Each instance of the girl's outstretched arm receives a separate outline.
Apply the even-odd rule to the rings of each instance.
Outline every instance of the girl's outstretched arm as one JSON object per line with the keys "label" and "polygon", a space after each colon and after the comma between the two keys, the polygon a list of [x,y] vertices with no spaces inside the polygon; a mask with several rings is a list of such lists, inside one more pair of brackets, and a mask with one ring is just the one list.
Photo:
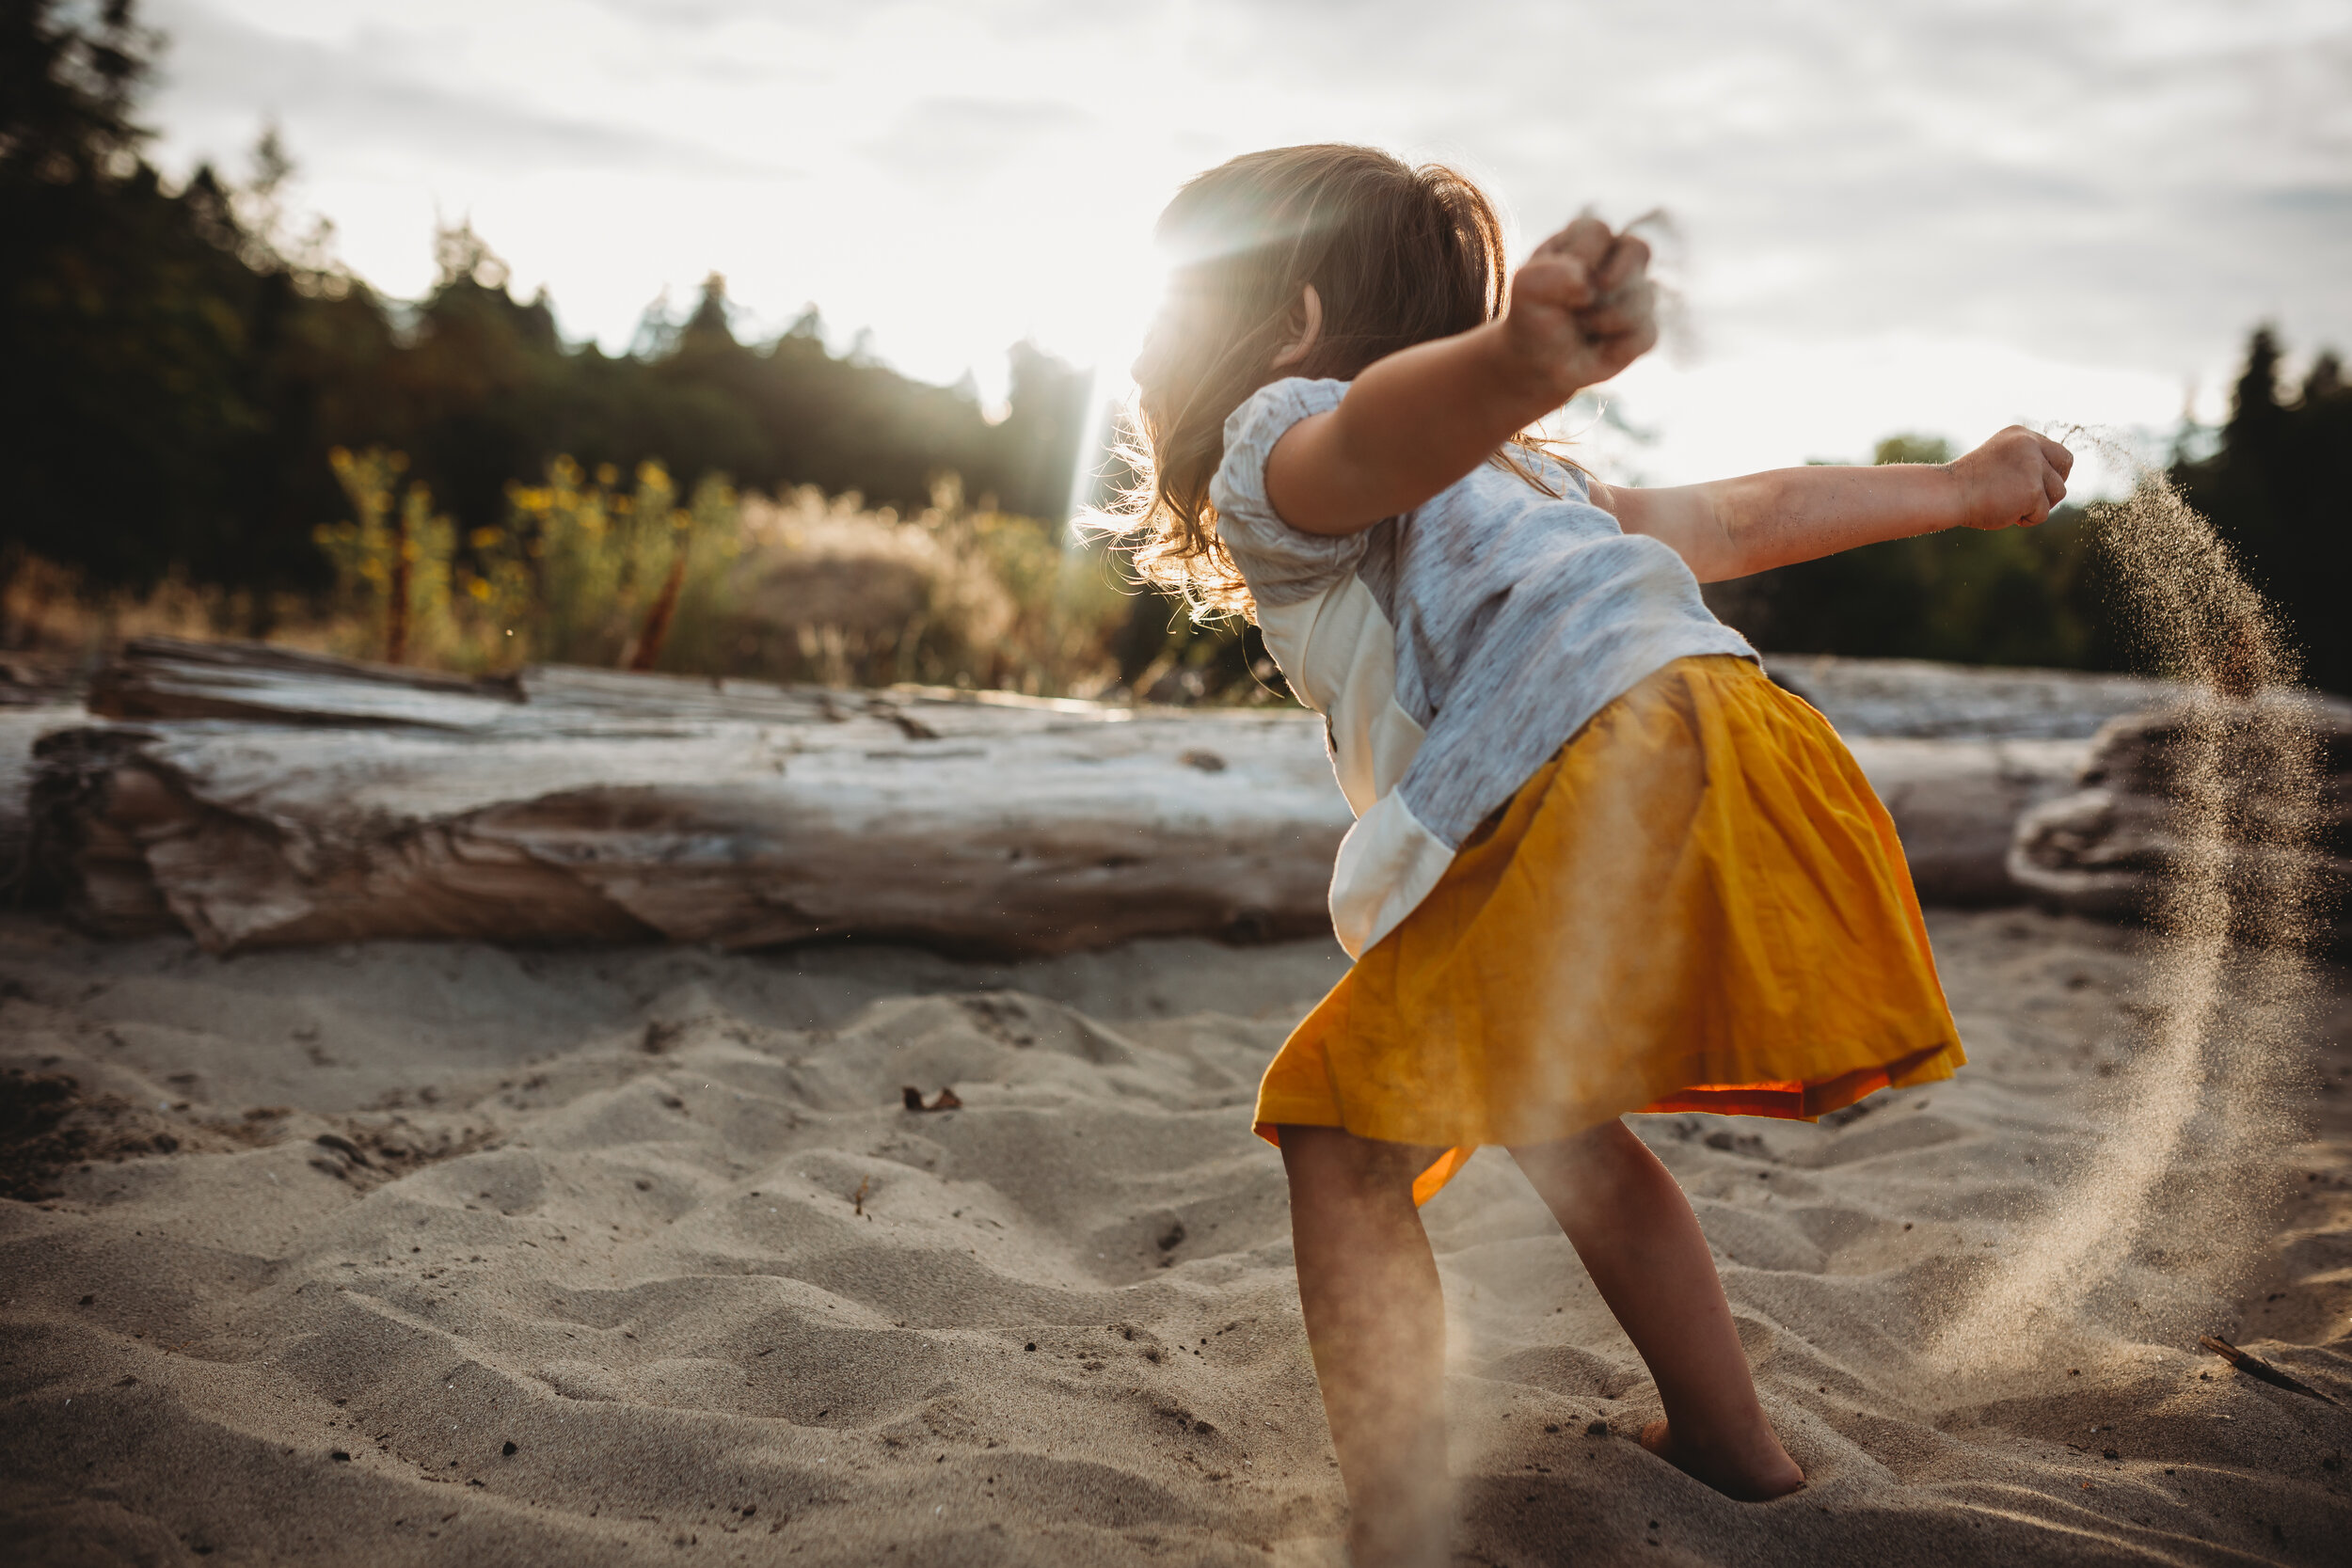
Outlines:
{"label": "girl's outstretched arm", "polygon": [[[1348,534],[1419,505],[1473,470],[1520,430],[1566,403],[1579,389],[1609,379],[1655,343],[1657,336],[1646,245],[1585,214],[1544,243],[1515,276],[1505,314],[1472,330],[1397,352],[1362,370],[1334,411],[1303,420],[1287,431],[1268,455],[1267,492],[1278,515],[1293,528],[1319,534]],[[1321,301],[1311,285],[1301,301],[1302,336],[1275,361],[1276,367],[1304,358],[1321,331]]]}
{"label": "girl's outstretched arm", "polygon": [[1648,534],[1676,548],[1702,582],[1736,578],[1873,543],[1961,527],[1990,530],[2040,524],[2064,497],[2074,456],[2063,445],[2013,425],[1951,464],[1809,467],[1775,470],[1696,485],[1654,489],[1592,484],[1592,501],[1615,515],[1627,532]]}

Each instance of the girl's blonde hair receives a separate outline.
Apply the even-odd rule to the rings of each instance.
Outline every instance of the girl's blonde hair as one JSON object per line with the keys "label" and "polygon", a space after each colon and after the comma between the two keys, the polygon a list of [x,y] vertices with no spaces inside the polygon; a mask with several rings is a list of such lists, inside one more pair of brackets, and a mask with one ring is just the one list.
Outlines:
{"label": "girl's blonde hair", "polygon": [[[1121,537],[1140,578],[1183,598],[1197,618],[1254,611],[1244,580],[1219,539],[1208,488],[1223,458],[1223,426],[1229,415],[1261,387],[1288,376],[1351,380],[1370,364],[1403,348],[1471,329],[1501,313],[1508,282],[1501,221],[1488,199],[1470,179],[1438,164],[1413,166],[1373,148],[1327,143],[1272,150],[1240,156],[1184,183],[1159,218],[1156,236],[1174,258],[1170,295],[1186,301],[1191,313],[1172,352],[1163,356],[1126,424],[1120,454],[1137,479],[1096,528]],[[1295,307],[1311,283],[1323,305],[1321,333],[1302,359],[1276,368],[1271,361],[1296,335]],[[1501,459],[1539,489],[1557,494],[1524,451],[1507,449]],[[1540,451],[1532,437],[1520,436],[1513,447]]]}

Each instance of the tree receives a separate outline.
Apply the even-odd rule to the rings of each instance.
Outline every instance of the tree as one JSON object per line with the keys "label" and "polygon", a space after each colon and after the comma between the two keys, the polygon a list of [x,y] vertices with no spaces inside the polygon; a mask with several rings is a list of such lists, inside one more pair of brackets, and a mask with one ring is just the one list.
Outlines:
{"label": "tree", "polygon": [[100,173],[128,173],[149,134],[131,118],[135,91],[151,77],[153,39],[135,24],[133,0],[108,0],[89,23],[75,21],[75,8],[49,0],[9,0],[0,10],[0,172],[62,185]]}
{"label": "tree", "polygon": [[2345,614],[2342,595],[2352,579],[2352,529],[2346,529],[2352,496],[2352,389],[2344,385],[2341,362],[2331,350],[2316,356],[2293,402],[2280,395],[2281,345],[2275,331],[2266,325],[2254,330],[2217,450],[2206,460],[2176,462],[2171,474],[2188,501],[2206,515],[2237,554],[2250,580],[2279,607],[2305,657],[2306,679],[2328,690],[2352,691],[2352,618]]}
{"label": "tree", "polygon": [[149,583],[178,561],[213,552],[228,521],[222,459],[261,423],[246,378],[256,277],[217,242],[238,232],[224,187],[206,170],[171,195],[138,155],[147,134],[130,118],[134,94],[150,74],[153,39],[136,24],[130,0],[111,0],[86,23],[82,8],[25,0],[0,12],[0,426],[14,493],[0,554],[0,573],[35,552],[54,557],[109,585]]}

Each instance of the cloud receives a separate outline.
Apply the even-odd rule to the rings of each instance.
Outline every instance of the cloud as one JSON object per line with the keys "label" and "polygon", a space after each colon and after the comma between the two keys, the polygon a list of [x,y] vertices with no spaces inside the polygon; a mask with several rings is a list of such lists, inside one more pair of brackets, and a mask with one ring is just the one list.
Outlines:
{"label": "cloud", "polygon": [[[363,26],[341,46],[262,30],[196,0],[166,0],[151,7],[151,20],[167,35],[162,111],[175,128],[199,126],[247,140],[263,116],[288,127],[298,158],[330,148],[425,164],[493,163],[509,171],[654,169],[688,159],[705,171],[776,177],[789,170],[588,114],[551,114],[489,83],[472,91],[442,81],[398,39]],[[445,69],[440,75],[462,81],[462,73]]]}
{"label": "cloud", "polygon": [[883,135],[866,143],[863,150],[877,163],[918,185],[954,186],[976,181],[1004,169],[1045,139],[1080,134],[1089,128],[1091,118],[1066,103],[1039,100],[1001,102],[961,98],[932,98],[914,103],[898,116]]}
{"label": "cloud", "polygon": [[[595,302],[576,326],[625,341],[638,305],[666,278],[681,290],[717,264],[749,303],[785,313],[811,295],[924,374],[992,363],[1001,344],[1107,302],[1117,245],[1147,233],[1156,206],[1186,173],[1251,147],[1343,137],[1460,162],[1503,198],[1531,240],[1589,201],[1620,219],[1662,204],[1679,224],[1702,373],[1727,388],[1768,385],[1771,365],[1865,366],[1888,428],[2000,401],[1942,398],[1937,357],[1985,345],[1965,375],[2040,377],[2050,397],[2108,398],[2122,419],[2157,419],[2186,376],[2219,382],[2256,320],[2276,319],[2298,350],[2352,338],[2352,17],[2337,0],[1666,0],[1641,5],[1511,0],[152,0],[176,46],[160,114],[174,149],[242,145],[274,110],[316,184],[356,203],[429,191],[535,261],[561,300]],[[787,203],[762,200],[771,147],[804,173]],[[1740,396],[1686,399],[1690,420],[1731,420]],[[1638,395],[1663,410],[1671,388],[1653,380]],[[614,225],[611,213],[660,213],[660,221]]]}

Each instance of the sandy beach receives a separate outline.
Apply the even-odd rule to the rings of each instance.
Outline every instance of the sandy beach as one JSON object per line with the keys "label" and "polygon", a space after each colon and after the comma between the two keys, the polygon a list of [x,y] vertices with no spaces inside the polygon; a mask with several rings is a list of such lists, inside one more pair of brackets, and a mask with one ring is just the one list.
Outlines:
{"label": "sandy beach", "polygon": [[[0,1568],[2352,1568],[2352,4],[2088,6],[1864,7],[770,5],[23,0],[0,15]],[[1266,1112],[1406,1139],[1608,1134],[1535,1152],[1478,1148],[1421,1211],[1445,1304],[1375,1151],[1335,1139],[1298,1190],[1251,1118],[1269,1063],[1311,1016]],[[1666,1407],[1560,1217],[1666,1375],[1676,1456],[1772,1501],[1735,1501],[1643,1445]],[[1605,1109],[1837,1106],[1817,1122],[1674,1113],[1625,1117],[1688,1196],[1705,1243]],[[1758,1433],[1707,1256],[1784,1455]]]}
{"label": "sandy beach", "polygon": [[[1075,1563],[1338,1563],[1342,1501],[1295,1307],[1279,1160],[1246,1125],[1260,1066],[1344,960],[1329,943],[1150,942],[1084,957],[986,966],[874,945],[723,957],[680,947],[530,953],[470,945],[376,943],[215,959],[182,939],[97,944],[40,918],[0,926],[12,1199],[0,1207],[1,1535],[11,1561]],[[2082,921],[2001,911],[1931,918],[1974,1065],[1953,1085],[1874,1101],[1822,1127],[1680,1117],[1638,1123],[1689,1189],[1718,1255],[1769,1408],[1812,1483],[1772,1505],[1733,1504],[1645,1453],[1630,1438],[1658,1407],[1642,1368],[1515,1168],[1489,1150],[1426,1211],[1449,1291],[1460,1550],[1467,1562],[2338,1562],[2352,1517],[2352,1411],[2251,1381],[2179,1336],[2146,1341],[2081,1325],[2064,1352],[1994,1374],[1931,1354],[1937,1327],[2078,1167],[2097,1130],[2091,1098],[2135,1050],[2144,937]],[[2265,1209],[2215,1215],[2251,1260],[2210,1325],[2343,1402],[2352,1391],[2352,989],[2333,974],[2308,1130]],[[905,1087],[954,1090],[961,1108],[910,1112]]]}

